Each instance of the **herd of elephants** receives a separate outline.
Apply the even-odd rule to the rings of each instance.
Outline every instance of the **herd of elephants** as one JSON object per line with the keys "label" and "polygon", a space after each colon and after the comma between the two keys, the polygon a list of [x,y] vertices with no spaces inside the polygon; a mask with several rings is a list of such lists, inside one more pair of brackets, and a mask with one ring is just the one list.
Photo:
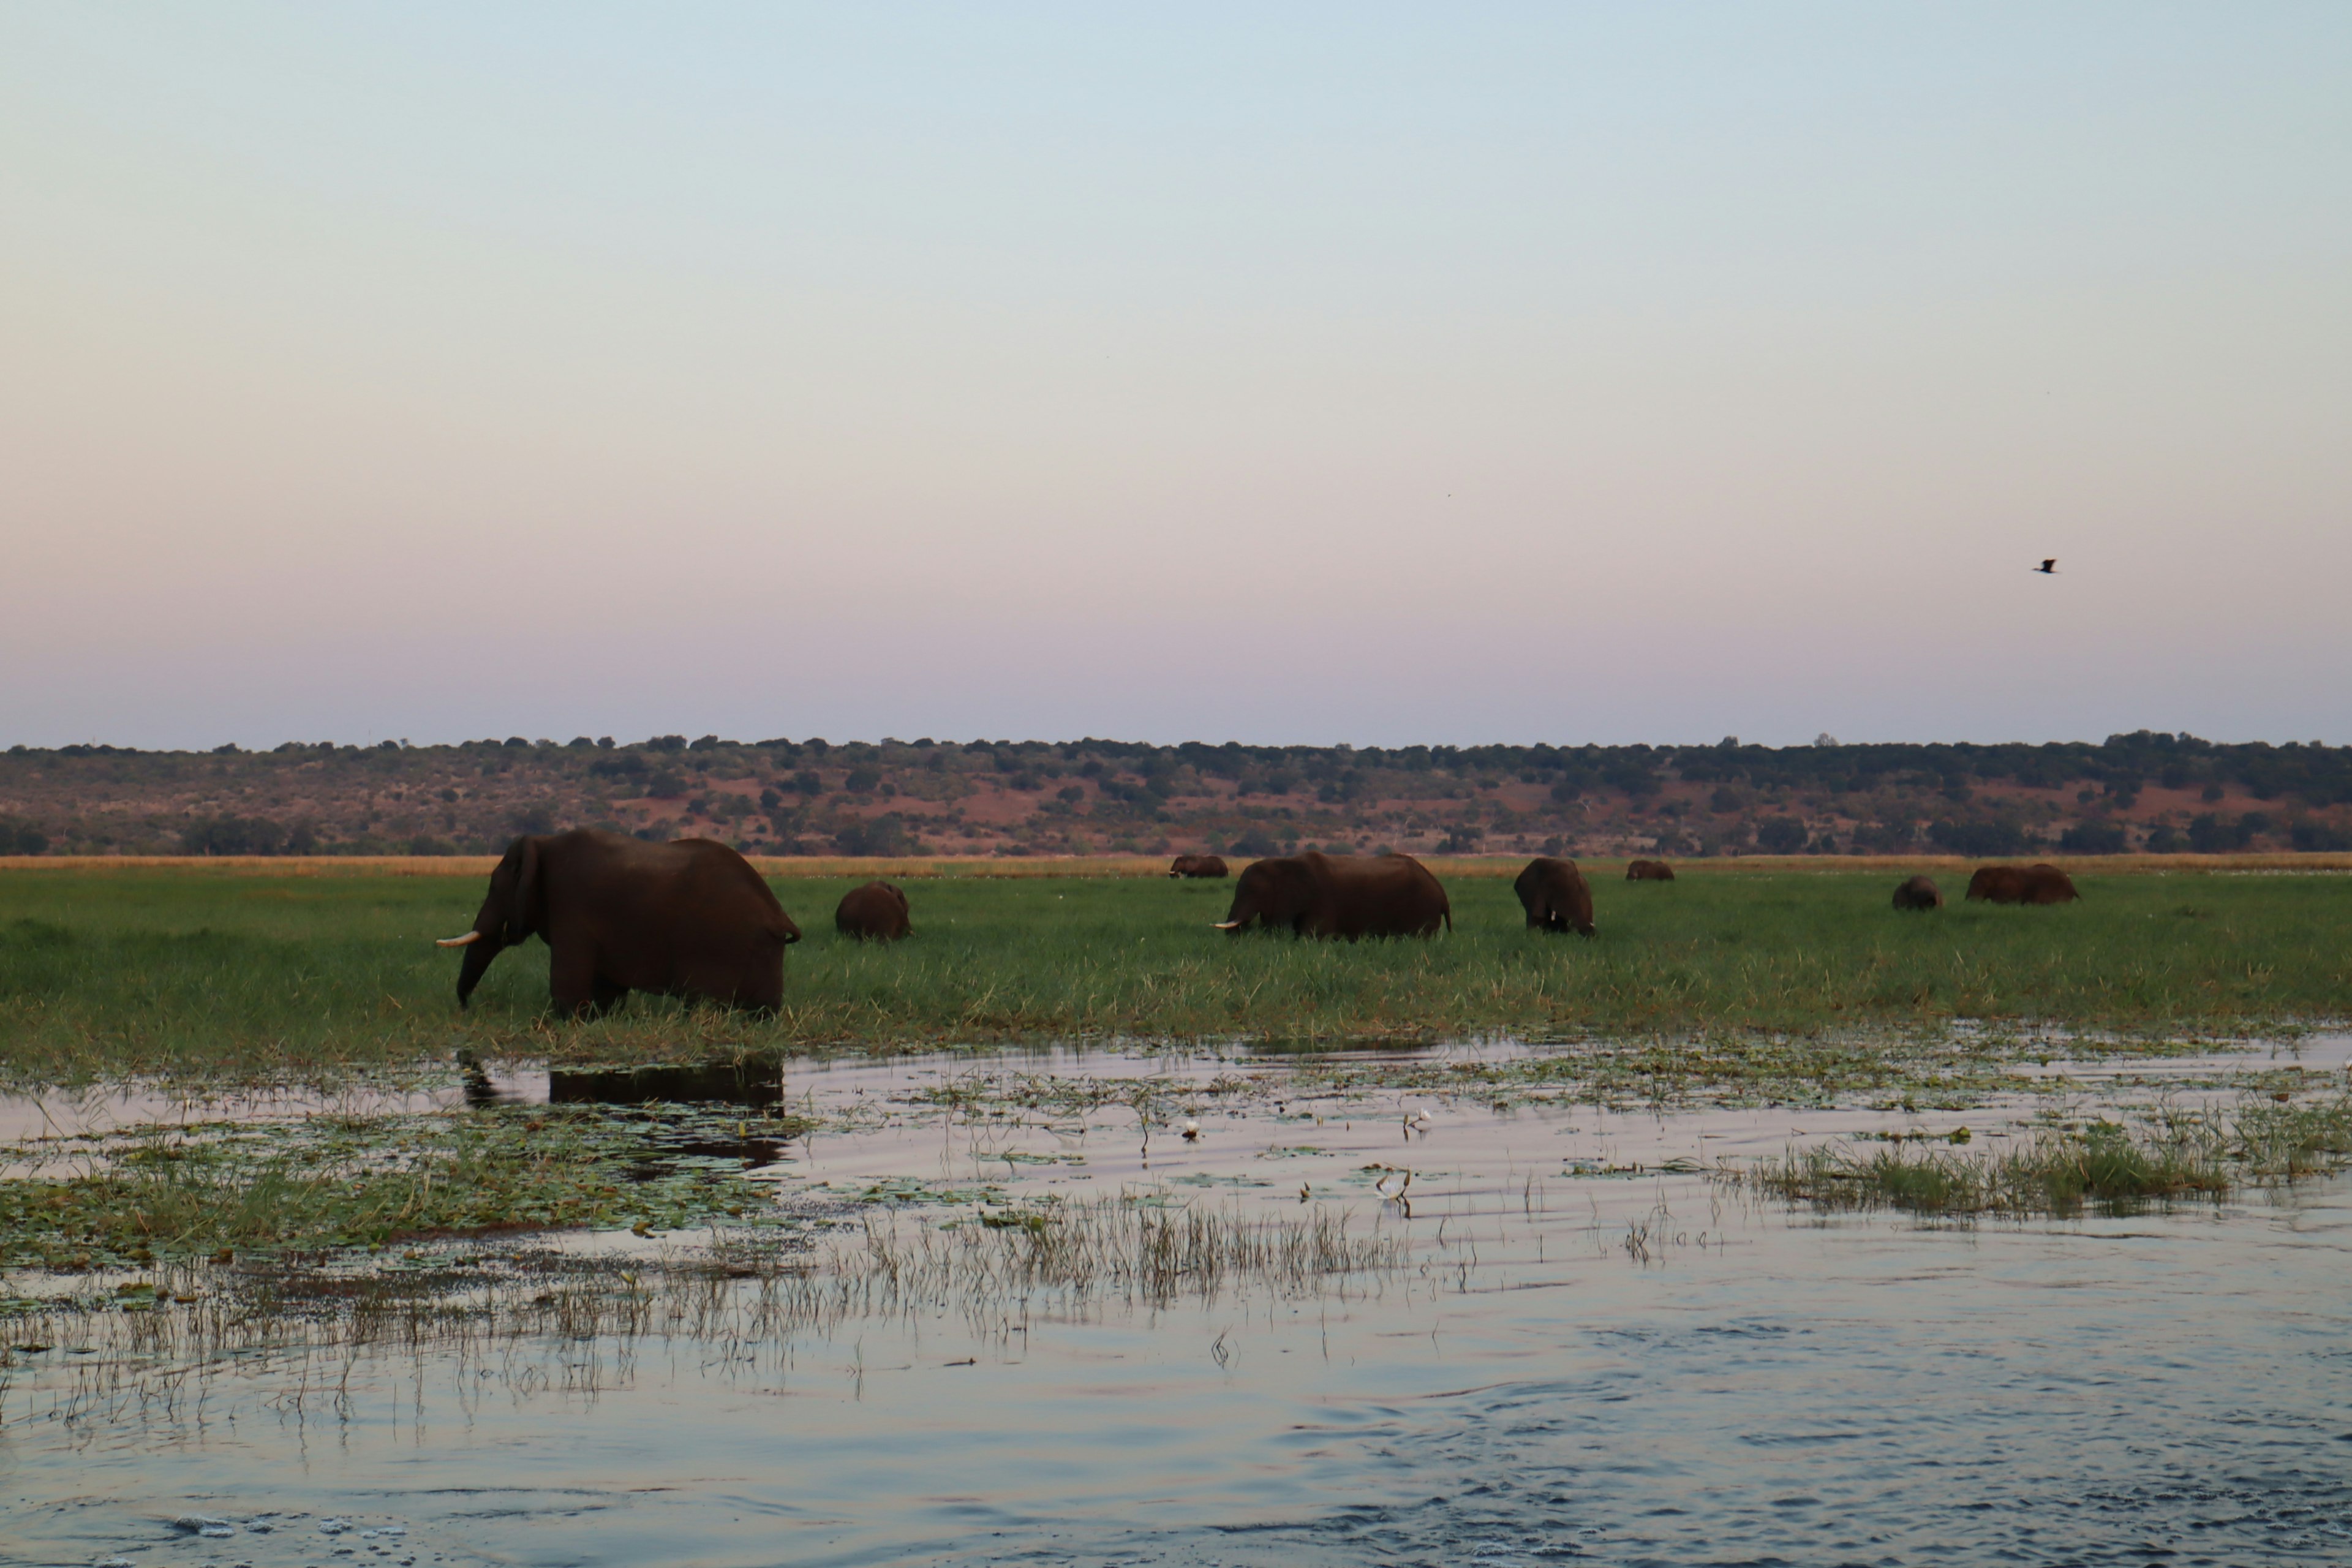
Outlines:
{"label": "herd of elephants", "polygon": [[[515,839],[495,869],[471,930],[439,945],[467,949],[456,990],[464,1007],[497,953],[537,935],[551,949],[551,988],[556,1012],[574,1017],[602,1015],[638,990],[769,1012],[782,1006],[783,952],[802,934],[757,869],[730,846],[698,837],[657,844],[607,831],[578,829]],[[1255,927],[1319,938],[1428,937],[1452,927],[1450,901],[1438,879],[1410,855],[1333,856],[1311,852],[1252,860],[1239,874],[1227,916],[1215,926],[1232,935]],[[1530,928],[1590,936],[1595,931],[1591,890],[1574,862],[1548,855],[1531,860],[1513,884]],[[908,903],[900,889],[877,879],[851,889],[835,911],[838,931],[860,939],[893,940],[911,933]],[[2055,904],[2078,896],[2064,870],[2041,864],[1979,868],[1965,896],[2005,903]],[[1897,887],[1892,902],[1897,910],[1933,910],[1945,901],[1933,879],[1915,875]],[[1184,855],[1174,859],[1171,878],[1224,878],[1230,869],[1218,856]],[[1628,881],[1673,881],[1674,870],[1663,861],[1635,858],[1627,868]]]}

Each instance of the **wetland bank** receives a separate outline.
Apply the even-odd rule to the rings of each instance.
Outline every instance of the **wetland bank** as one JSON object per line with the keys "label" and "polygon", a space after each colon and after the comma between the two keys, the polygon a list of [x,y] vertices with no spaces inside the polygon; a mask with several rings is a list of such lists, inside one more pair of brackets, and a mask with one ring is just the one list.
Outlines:
{"label": "wetland bank", "polygon": [[[917,937],[887,950],[812,937],[790,954],[786,1013],[766,1022],[636,1002],[619,1019],[556,1027],[539,1016],[544,949],[509,953],[463,1017],[429,940],[478,893],[469,879],[152,869],[0,877],[8,1079],[0,1266],[0,1563],[320,1563],[340,1549],[392,1562],[1672,1562],[1729,1559],[2334,1561],[2352,1540],[2339,1412],[2352,1390],[2340,1289],[2352,1235],[2342,877],[2090,873],[2073,908],[1889,913],[1889,872],[1731,872],[1633,889],[1596,879],[1601,934],[1589,942],[1525,932],[1505,881],[1448,871],[1458,930],[1437,943],[1325,945],[1219,937],[1223,890],[1153,879],[943,878],[909,883]],[[850,881],[778,879],[788,910],[820,912]]]}

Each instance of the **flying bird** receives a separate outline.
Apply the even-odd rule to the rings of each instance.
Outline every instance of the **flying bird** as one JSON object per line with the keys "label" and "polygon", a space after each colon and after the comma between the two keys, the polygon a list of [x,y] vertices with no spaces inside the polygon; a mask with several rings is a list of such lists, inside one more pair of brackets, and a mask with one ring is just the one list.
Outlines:
{"label": "flying bird", "polygon": [[2044,558],[2039,566],[2032,570],[2042,574],[2055,574],[2055,558]]}

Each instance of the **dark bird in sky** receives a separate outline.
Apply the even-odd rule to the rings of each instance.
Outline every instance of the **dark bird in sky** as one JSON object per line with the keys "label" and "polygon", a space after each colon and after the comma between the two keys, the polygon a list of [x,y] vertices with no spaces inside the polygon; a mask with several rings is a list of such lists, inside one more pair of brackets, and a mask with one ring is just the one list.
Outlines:
{"label": "dark bird in sky", "polygon": [[2034,571],[2042,574],[2054,574],[2055,569],[2055,558],[2045,558]]}

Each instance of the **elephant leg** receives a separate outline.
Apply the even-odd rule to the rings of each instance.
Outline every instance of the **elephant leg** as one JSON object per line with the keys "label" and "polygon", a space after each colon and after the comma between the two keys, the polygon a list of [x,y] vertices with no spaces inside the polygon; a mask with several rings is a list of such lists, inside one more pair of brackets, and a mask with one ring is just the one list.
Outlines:
{"label": "elephant leg", "polygon": [[598,1000],[594,957],[593,951],[583,946],[568,946],[555,950],[551,965],[551,988],[554,1011],[562,1017],[573,1018],[590,1016]]}

